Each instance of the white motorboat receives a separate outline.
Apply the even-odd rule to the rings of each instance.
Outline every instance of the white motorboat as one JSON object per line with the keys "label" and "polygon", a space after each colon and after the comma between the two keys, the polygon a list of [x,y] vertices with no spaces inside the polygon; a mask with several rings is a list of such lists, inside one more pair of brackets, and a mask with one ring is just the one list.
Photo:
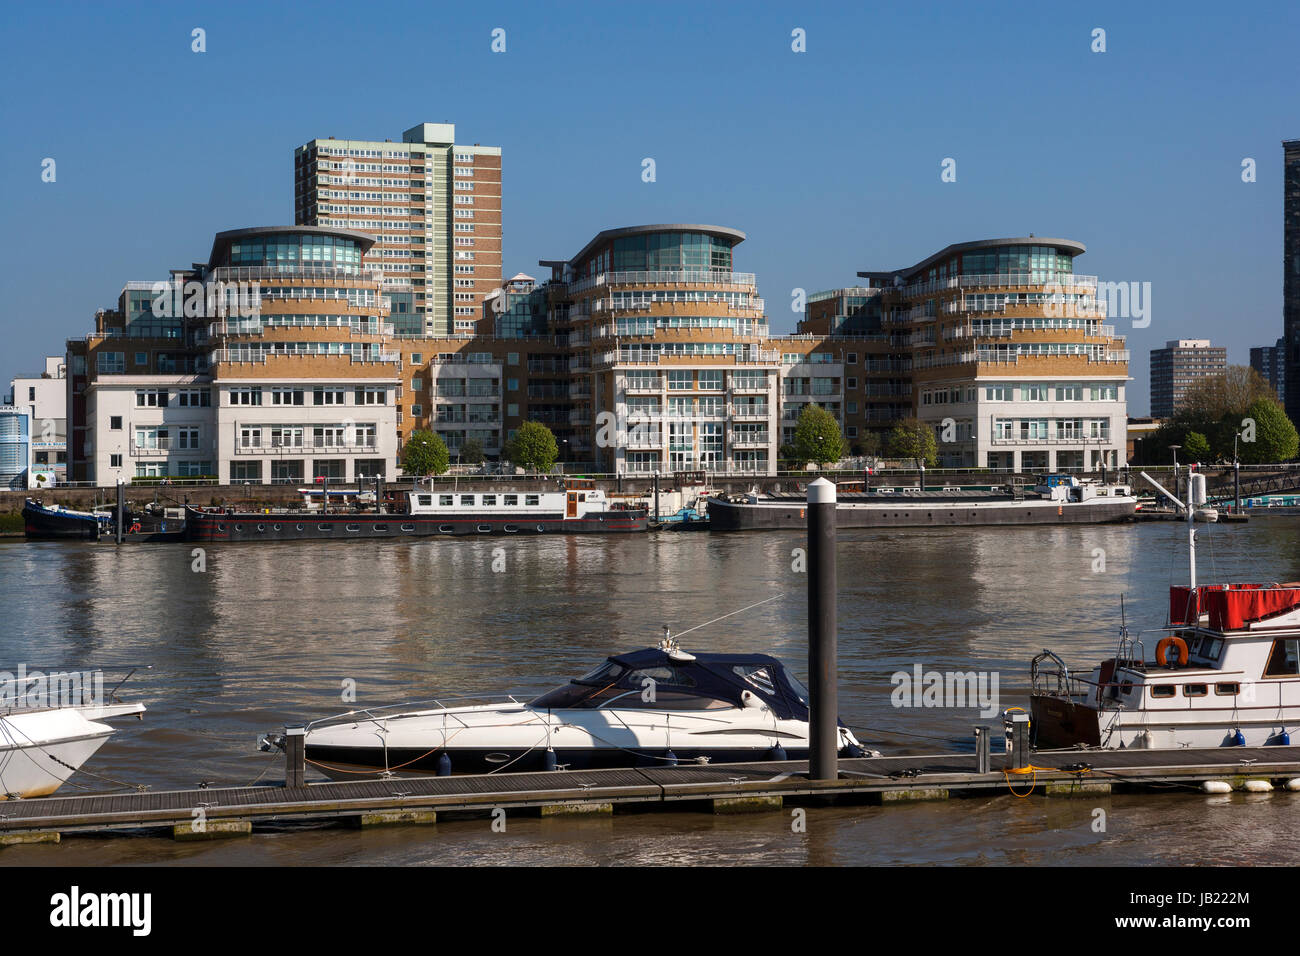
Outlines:
{"label": "white motorboat", "polygon": [[112,694],[94,693],[102,684],[102,672],[79,672],[75,674],[50,674],[0,681],[0,798],[24,798],[50,795],[99,750],[116,729],[101,721],[117,717],[144,714],[144,704],[118,701]]}
{"label": "white motorboat", "polygon": [[1197,506],[1204,503],[1204,476],[1194,475],[1184,511],[1188,522],[1190,585],[1171,587],[1168,616],[1164,626],[1131,635],[1123,627],[1116,653],[1096,666],[1087,677],[1072,673],[1058,655],[1046,649],[1031,662],[1031,727],[1037,747],[1159,748],[1290,745],[1290,728],[1300,726],[1300,583],[1240,583],[1197,585],[1195,555]]}
{"label": "white motorboat", "polygon": [[[451,706],[437,700],[430,706],[353,711],[309,724],[304,732],[308,764],[337,779],[353,779],[365,772],[475,773],[506,772],[807,758],[809,745],[808,691],[773,657],[757,654],[688,654],[667,637],[658,647],[611,657],[587,674],[528,702],[509,697],[491,702]],[[839,726],[840,753],[849,756],[879,755],[865,750],[847,727]]]}

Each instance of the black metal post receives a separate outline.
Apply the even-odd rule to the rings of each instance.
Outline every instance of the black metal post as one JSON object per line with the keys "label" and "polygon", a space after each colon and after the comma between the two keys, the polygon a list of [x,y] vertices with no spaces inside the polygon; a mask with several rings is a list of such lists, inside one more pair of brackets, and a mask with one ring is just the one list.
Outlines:
{"label": "black metal post", "polygon": [[305,787],[305,727],[287,727],[285,734],[286,777],[285,787]]}
{"label": "black metal post", "polygon": [[1234,514],[1240,514],[1241,510],[1240,495],[1239,472],[1239,461],[1234,458],[1234,506],[1233,510]]}
{"label": "black metal post", "polygon": [[656,526],[659,522],[659,474],[656,472],[653,479],[653,519]]}
{"label": "black metal post", "polygon": [[115,542],[119,545],[123,543],[123,537],[125,516],[124,483],[120,478],[117,483],[116,514]]}
{"label": "black metal post", "polygon": [[838,780],[837,626],[836,605],[837,590],[836,567],[836,486],[825,478],[820,478],[808,485],[808,559],[810,718],[810,778],[816,780]]}

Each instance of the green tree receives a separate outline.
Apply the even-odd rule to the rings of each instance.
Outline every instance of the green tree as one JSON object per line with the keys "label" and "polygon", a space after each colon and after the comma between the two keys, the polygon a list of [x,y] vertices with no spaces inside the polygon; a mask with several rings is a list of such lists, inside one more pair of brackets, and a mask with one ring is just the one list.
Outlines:
{"label": "green tree", "polygon": [[828,411],[813,403],[805,404],[800,414],[795,430],[793,443],[797,460],[824,465],[838,461],[846,454],[847,446],[837,421]]}
{"label": "green tree", "polygon": [[[1255,464],[1285,462],[1295,457],[1300,447],[1300,435],[1277,401],[1271,398],[1261,398],[1252,403],[1246,411],[1241,424],[1242,439],[1238,443],[1239,455],[1241,462]],[[1246,441],[1248,437],[1253,437],[1254,441]],[[1250,431],[1253,423],[1253,436]]]}
{"label": "green tree", "polygon": [[930,467],[937,465],[938,456],[937,439],[932,429],[924,425],[915,416],[901,421],[891,430],[886,441],[886,456],[891,458],[908,459],[922,459]]}
{"label": "green tree", "polygon": [[516,465],[542,472],[550,472],[558,458],[558,444],[552,431],[544,424],[532,421],[523,423],[517,431],[514,438],[507,443],[506,454],[507,458]]}
{"label": "green tree", "polygon": [[484,449],[480,440],[476,438],[470,438],[461,444],[459,459],[462,463],[475,465],[482,464],[485,459]]}
{"label": "green tree", "polygon": [[1211,450],[1210,443],[1206,436],[1194,431],[1187,434],[1183,443],[1183,450],[1185,459],[1190,462],[1203,462],[1209,458]]}
{"label": "green tree", "polygon": [[446,445],[441,436],[434,432],[424,429],[416,429],[410,435],[403,450],[402,461],[404,473],[409,476],[422,477],[434,474],[441,475],[449,469],[450,455]]}

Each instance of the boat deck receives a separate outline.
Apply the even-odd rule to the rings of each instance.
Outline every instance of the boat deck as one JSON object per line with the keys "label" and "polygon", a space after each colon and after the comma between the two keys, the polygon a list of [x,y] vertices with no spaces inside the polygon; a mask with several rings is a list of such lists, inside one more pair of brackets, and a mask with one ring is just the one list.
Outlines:
{"label": "boat deck", "polygon": [[720,810],[757,801],[770,808],[785,800],[867,802],[942,798],[964,792],[988,795],[1029,791],[1051,795],[1154,787],[1166,794],[1181,784],[1191,793],[1202,781],[1260,779],[1281,783],[1300,777],[1300,746],[1286,747],[1161,750],[1074,750],[1033,752],[1029,771],[1009,771],[1007,754],[992,754],[989,773],[978,773],[975,753],[927,754],[839,760],[839,780],[809,780],[807,761],[795,761],[439,777],[397,777],[287,787],[274,785],[55,797],[0,802],[0,843],[21,839],[22,835],[190,827],[200,815],[208,823],[271,826],[300,821],[340,821],[375,814],[416,811],[483,814],[498,808],[570,812],[637,804],[646,809],[699,809],[701,804]]}

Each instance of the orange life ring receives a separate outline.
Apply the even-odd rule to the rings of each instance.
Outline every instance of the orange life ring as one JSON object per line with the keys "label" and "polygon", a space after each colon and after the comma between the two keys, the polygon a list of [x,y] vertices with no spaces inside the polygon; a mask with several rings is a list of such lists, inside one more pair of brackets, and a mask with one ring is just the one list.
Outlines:
{"label": "orange life ring", "polygon": [[1182,638],[1175,636],[1168,636],[1159,642],[1156,649],[1156,662],[1162,667],[1167,666],[1167,651],[1170,646],[1178,648],[1178,666],[1186,666],[1188,662],[1188,646]]}

